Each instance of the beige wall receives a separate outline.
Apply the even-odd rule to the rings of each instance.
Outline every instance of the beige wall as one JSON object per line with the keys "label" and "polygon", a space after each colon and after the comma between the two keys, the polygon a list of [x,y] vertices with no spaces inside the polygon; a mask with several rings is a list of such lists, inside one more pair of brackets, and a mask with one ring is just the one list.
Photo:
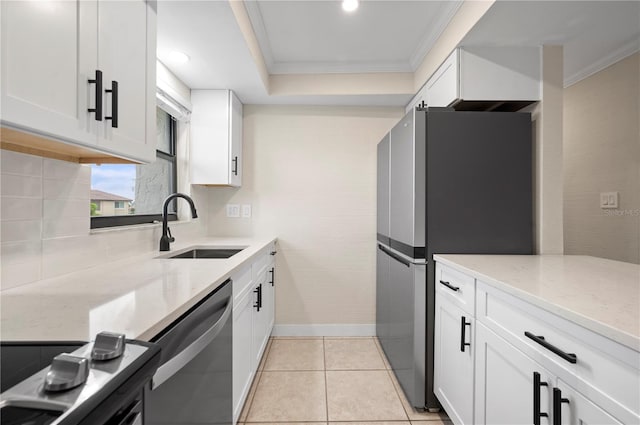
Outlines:
{"label": "beige wall", "polygon": [[[371,324],[375,322],[375,237],[376,201],[376,144],[403,114],[402,108],[385,108],[273,106],[246,105],[244,111],[244,133],[243,156],[245,162],[242,188],[209,188],[209,235],[276,235],[279,241],[276,318],[276,324]],[[225,207],[228,203],[252,205],[252,218],[226,218]]]}
{"label": "beige wall", "polygon": [[[629,262],[640,263],[640,129],[639,125],[640,117],[639,101],[640,97],[640,54],[637,53],[565,89],[564,100],[564,197],[565,253],[591,255]],[[615,210],[604,210],[599,207],[599,193],[619,191],[619,208]]]}

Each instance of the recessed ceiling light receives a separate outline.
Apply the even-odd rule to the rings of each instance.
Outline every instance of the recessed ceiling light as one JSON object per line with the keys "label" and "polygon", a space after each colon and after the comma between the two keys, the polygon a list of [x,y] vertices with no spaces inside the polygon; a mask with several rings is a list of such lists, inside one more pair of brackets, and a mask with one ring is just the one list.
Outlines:
{"label": "recessed ceiling light", "polygon": [[183,64],[189,61],[190,60],[189,56],[184,53],[177,51],[173,51],[169,54],[169,58],[173,63],[178,64]]}
{"label": "recessed ceiling light", "polygon": [[343,10],[347,12],[351,12],[355,11],[358,7],[359,5],[359,1],[357,0],[343,0],[342,5]]}

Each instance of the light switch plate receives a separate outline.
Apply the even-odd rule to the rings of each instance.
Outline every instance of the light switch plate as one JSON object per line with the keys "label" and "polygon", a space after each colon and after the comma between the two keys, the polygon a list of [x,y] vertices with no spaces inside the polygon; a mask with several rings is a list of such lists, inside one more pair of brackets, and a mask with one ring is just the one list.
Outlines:
{"label": "light switch plate", "polygon": [[227,204],[226,208],[227,216],[227,217],[236,218],[240,217],[240,206],[237,204]]}
{"label": "light switch plate", "polygon": [[250,218],[251,216],[251,204],[243,204],[242,207],[242,217],[245,218]]}
{"label": "light switch plate", "polygon": [[600,195],[600,207],[603,209],[613,209],[618,208],[618,192],[601,192]]}

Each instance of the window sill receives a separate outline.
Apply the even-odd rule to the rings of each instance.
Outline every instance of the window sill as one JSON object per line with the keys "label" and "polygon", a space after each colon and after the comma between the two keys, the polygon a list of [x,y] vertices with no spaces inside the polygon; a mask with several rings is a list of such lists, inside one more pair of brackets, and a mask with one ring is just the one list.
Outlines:
{"label": "window sill", "polygon": [[[140,231],[150,229],[161,228],[163,222],[155,221],[157,222],[132,225],[130,225],[109,227],[90,229],[89,235],[99,234],[112,233],[135,231]],[[169,224],[171,226],[179,226],[196,222],[197,219],[192,219],[188,220],[184,220],[170,221]]]}

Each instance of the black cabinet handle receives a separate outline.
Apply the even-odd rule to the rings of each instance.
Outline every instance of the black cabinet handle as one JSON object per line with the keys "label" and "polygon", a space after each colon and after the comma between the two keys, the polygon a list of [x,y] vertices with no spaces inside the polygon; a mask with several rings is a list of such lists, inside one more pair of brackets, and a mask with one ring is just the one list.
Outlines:
{"label": "black cabinet handle", "polygon": [[89,108],[87,112],[91,112],[95,113],[95,120],[102,121],[103,116],[102,105],[102,86],[103,88],[102,79],[102,71],[96,70],[94,79],[89,79],[88,82],[90,84],[95,84],[95,108]]}
{"label": "black cabinet handle", "polygon": [[537,336],[531,333],[532,332],[524,331],[525,336],[531,339],[535,342],[557,355],[568,362],[574,364],[577,362],[577,358],[576,354],[572,353],[567,353],[564,351],[547,342],[543,336]]}
{"label": "black cabinet handle", "polygon": [[409,267],[411,263],[398,255],[390,251],[381,245],[379,243],[378,248],[386,254],[397,261],[406,266]]}
{"label": "black cabinet handle", "polygon": [[276,255],[277,253],[277,251],[271,251],[270,254],[272,256]]}
{"label": "black cabinet handle", "polygon": [[561,390],[558,388],[553,388],[553,420],[552,425],[562,425],[562,403],[566,403],[568,404],[571,402],[567,399],[562,397]]}
{"label": "black cabinet handle", "polygon": [[252,292],[257,293],[257,300],[254,306],[258,312],[259,312],[262,307],[262,284],[259,284],[257,288]]}
{"label": "black cabinet handle", "polygon": [[461,331],[460,350],[461,352],[465,352],[465,348],[466,346],[470,346],[471,344],[466,342],[466,326],[471,326],[471,322],[466,322],[466,317],[462,315],[461,320]]}
{"label": "black cabinet handle", "polygon": [[450,282],[445,281],[441,280],[439,282],[443,285],[452,290],[458,292],[460,288],[456,286],[451,285]]}
{"label": "black cabinet handle", "polygon": [[112,103],[111,101],[112,116],[106,116],[104,120],[111,120],[111,124],[112,128],[118,128],[118,81],[112,81],[111,85],[111,89],[104,90],[107,93],[111,93],[111,97]]}
{"label": "black cabinet handle", "polygon": [[232,161],[233,165],[232,169],[232,173],[237,176],[238,174],[238,158],[239,157],[235,156]]}
{"label": "black cabinet handle", "polygon": [[271,275],[271,279],[269,283],[270,283],[272,287],[274,286],[275,276],[275,269],[273,266],[269,271],[269,272]]}
{"label": "black cabinet handle", "polygon": [[533,425],[540,425],[540,417],[548,417],[548,414],[544,412],[540,412],[540,388],[544,386],[548,386],[548,383],[541,381],[541,375],[537,372],[533,372]]}

